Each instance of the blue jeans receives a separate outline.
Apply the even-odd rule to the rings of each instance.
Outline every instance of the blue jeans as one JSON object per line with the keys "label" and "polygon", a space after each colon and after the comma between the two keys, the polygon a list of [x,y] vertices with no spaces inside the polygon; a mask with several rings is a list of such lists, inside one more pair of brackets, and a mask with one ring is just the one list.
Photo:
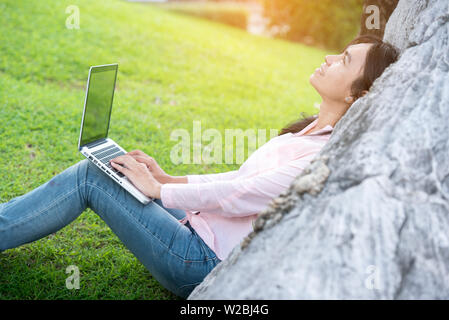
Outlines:
{"label": "blue jeans", "polygon": [[186,215],[183,210],[165,208],[159,199],[144,206],[104,173],[85,159],[65,170],[44,184],[24,195],[15,198],[6,203],[0,204],[0,252],[4,250],[37,240],[57,231],[71,223],[88,207],[101,217],[124,244],[163,286],[178,296],[186,298],[190,293],[220,261],[216,255],[203,241],[188,223],[184,225],[178,221]]}

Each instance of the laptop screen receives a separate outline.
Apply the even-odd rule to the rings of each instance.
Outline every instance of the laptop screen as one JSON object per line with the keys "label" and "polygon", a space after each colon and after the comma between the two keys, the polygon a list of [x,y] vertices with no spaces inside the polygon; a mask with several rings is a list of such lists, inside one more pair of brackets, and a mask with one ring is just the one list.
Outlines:
{"label": "laptop screen", "polygon": [[113,100],[118,64],[112,64],[114,65],[97,66],[91,68],[89,78],[85,106],[80,145],[81,146],[99,139],[107,137]]}

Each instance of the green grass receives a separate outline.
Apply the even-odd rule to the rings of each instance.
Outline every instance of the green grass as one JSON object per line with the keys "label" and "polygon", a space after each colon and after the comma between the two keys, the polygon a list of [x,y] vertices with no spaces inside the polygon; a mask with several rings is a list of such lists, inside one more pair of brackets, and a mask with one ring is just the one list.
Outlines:
{"label": "green grass", "polygon": [[[201,120],[202,129],[215,128],[224,134],[226,128],[278,129],[298,117],[300,112],[314,113],[313,104],[320,99],[308,82],[309,75],[323,60],[324,52],[297,44],[252,36],[240,30],[213,22],[168,12],[151,6],[120,1],[52,1],[48,0],[32,1],[3,0],[0,4],[1,19],[0,34],[0,202],[5,202],[37,187],[82,158],[76,151],[88,68],[92,65],[119,62],[118,84],[109,135],[128,150],[141,149],[157,159],[161,166],[172,175],[220,172],[237,169],[239,164],[218,165],[174,165],[169,158],[170,150],[178,141],[170,141],[170,132],[181,127],[191,132],[193,120]],[[57,233],[40,240],[0,254],[0,299],[177,299],[174,295],[162,287],[94,213],[88,209],[73,223]],[[73,264],[81,269],[81,290],[65,289],[66,267]],[[76,4],[80,10],[80,30],[67,30],[65,7]]]}

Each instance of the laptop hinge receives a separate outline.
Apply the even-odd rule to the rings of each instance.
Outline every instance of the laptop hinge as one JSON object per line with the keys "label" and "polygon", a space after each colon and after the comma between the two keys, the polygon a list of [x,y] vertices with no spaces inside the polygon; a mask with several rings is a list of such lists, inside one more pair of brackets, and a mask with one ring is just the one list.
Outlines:
{"label": "laptop hinge", "polygon": [[105,143],[108,141],[104,138],[101,139],[99,139],[84,145],[85,146],[81,146],[83,147],[92,148]]}

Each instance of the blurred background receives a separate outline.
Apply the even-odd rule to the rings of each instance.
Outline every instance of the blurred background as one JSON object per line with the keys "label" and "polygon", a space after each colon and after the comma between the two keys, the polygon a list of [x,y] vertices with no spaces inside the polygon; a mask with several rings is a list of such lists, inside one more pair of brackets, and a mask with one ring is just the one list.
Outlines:
{"label": "blurred background", "polygon": [[192,15],[220,22],[246,30],[250,33],[264,36],[281,38],[316,46],[333,49],[340,49],[358,33],[360,28],[360,20],[362,12],[363,0],[322,0],[316,1],[304,0],[182,0],[129,0],[135,2],[144,2],[159,6],[165,9]]}
{"label": "blurred background", "polygon": [[[322,0],[318,1],[308,0],[236,0],[232,1],[226,0],[128,0],[132,2],[141,2],[156,5],[162,8],[220,22],[246,30],[252,34],[285,39],[323,48],[339,50],[358,34],[375,34],[382,37],[386,21],[396,6],[398,0]],[[372,12],[367,13],[365,9],[371,5],[376,5],[380,10],[380,29],[368,30],[363,22]]]}

